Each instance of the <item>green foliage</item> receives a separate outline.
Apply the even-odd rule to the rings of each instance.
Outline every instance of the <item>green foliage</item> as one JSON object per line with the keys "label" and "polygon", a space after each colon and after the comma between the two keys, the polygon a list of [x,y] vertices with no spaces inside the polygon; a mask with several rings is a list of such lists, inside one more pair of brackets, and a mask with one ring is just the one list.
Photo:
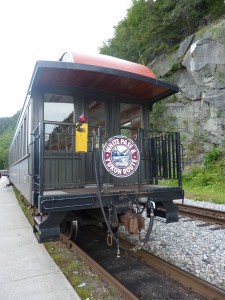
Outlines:
{"label": "green foliage", "polygon": [[167,107],[167,103],[172,103],[174,100],[174,96],[172,96],[163,101],[157,102],[153,105],[153,107],[150,116],[150,126],[151,130],[156,131],[164,131],[162,132],[169,131],[175,131],[177,130],[176,125],[177,117],[171,113],[172,114],[167,114],[166,111]]}
{"label": "green foliage", "polygon": [[224,151],[222,149],[218,148],[215,147],[212,151],[208,152],[204,157],[204,166],[207,167],[208,167],[212,165],[218,161],[220,157],[223,157],[224,155]]}
{"label": "green foliage", "polygon": [[224,7],[225,5],[224,0],[208,0],[207,3],[207,12],[209,13],[209,17],[213,20],[217,19],[218,18],[223,15],[224,15],[225,7]]}
{"label": "green foliage", "polygon": [[166,131],[162,129],[166,124],[166,122],[163,116],[166,109],[165,101],[161,101],[154,104],[150,115],[151,117],[150,122],[150,126],[151,130],[156,131],[154,130],[162,131]]}
{"label": "green foliage", "polygon": [[212,186],[216,184],[219,177],[219,175],[218,170],[210,170],[210,172],[207,171],[209,171],[208,169],[203,167],[204,168],[196,168],[191,174],[183,176],[183,182],[184,184],[188,182],[195,186],[199,187]]}
{"label": "green foliage", "polygon": [[17,121],[19,116],[19,112],[17,112],[13,117],[1,118],[0,119],[0,169],[5,169],[7,168],[8,154],[9,147],[12,140],[12,139]]}
{"label": "green foliage", "polygon": [[225,191],[225,153],[222,149],[214,148],[204,156],[202,167],[197,165],[190,170],[186,170],[183,174],[183,186],[185,191],[186,197],[194,198],[200,200],[210,200],[214,202],[221,203],[225,203],[224,195]]}
{"label": "green foliage", "polygon": [[195,122],[195,127],[193,131],[192,141],[187,144],[186,145],[188,157],[194,158],[192,157],[197,157],[201,154],[205,153],[204,142],[206,142],[206,134],[203,132],[202,131],[199,122]]}
{"label": "green foliage", "polygon": [[100,53],[110,55],[145,64],[151,59],[162,52],[164,52],[168,49],[173,49],[183,39],[196,31],[199,27],[201,22],[203,27],[209,21],[211,22],[223,15],[225,5],[223,0],[159,0],[155,1],[151,0],[133,0],[133,3],[126,16],[115,28],[114,37],[104,43],[100,49]]}
{"label": "green foliage", "polygon": [[149,27],[146,21],[150,16],[150,10],[147,10],[146,7],[147,3],[143,0],[139,1],[133,1],[133,6],[128,11],[127,17],[118,24],[115,29],[115,37],[106,41],[100,49],[100,53],[114,56],[129,60],[134,62],[147,63],[143,60],[142,53],[146,52],[146,47],[148,47],[148,43]]}
{"label": "green foliage", "polygon": [[221,42],[225,43],[225,22],[223,22],[219,27],[211,29],[212,35],[213,35],[213,39]]}

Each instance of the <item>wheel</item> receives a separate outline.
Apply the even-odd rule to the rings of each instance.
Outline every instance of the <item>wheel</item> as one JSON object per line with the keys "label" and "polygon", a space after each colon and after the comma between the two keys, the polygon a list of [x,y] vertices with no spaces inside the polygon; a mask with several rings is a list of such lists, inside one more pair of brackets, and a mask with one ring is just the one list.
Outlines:
{"label": "wheel", "polygon": [[78,221],[76,220],[72,221],[63,221],[61,225],[61,231],[67,238],[71,240],[75,240],[77,236],[78,232]]}

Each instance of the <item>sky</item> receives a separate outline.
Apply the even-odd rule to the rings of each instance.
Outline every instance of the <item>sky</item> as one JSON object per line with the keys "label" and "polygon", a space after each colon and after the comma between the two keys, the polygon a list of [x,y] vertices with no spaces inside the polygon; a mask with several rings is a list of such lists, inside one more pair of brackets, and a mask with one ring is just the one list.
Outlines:
{"label": "sky", "polygon": [[91,53],[95,54],[99,53],[98,48],[102,46],[103,42],[114,36],[114,27],[126,16],[127,10],[131,6],[132,0],[19,0],[0,0],[0,39],[1,43],[0,50],[0,117],[11,117],[22,108],[35,64],[36,60],[59,60],[63,53],[70,51]]}

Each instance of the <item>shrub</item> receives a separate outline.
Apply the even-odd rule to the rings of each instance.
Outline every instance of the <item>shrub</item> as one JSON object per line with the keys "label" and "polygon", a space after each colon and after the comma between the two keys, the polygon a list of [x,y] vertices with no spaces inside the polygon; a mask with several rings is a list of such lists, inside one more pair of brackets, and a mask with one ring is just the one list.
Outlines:
{"label": "shrub", "polygon": [[204,158],[203,163],[205,167],[209,167],[210,166],[217,161],[220,157],[224,156],[224,153],[222,149],[218,148],[215,147],[214,149],[206,154],[205,154]]}

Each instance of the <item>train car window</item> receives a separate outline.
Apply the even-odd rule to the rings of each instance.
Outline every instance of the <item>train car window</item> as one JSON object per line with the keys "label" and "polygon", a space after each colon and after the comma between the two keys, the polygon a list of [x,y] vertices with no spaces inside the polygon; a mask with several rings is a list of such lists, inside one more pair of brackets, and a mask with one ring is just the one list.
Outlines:
{"label": "train car window", "polygon": [[91,101],[89,104],[89,108],[88,121],[90,126],[97,127],[99,126],[104,127],[105,125],[105,103],[100,101]]}
{"label": "train car window", "polygon": [[27,122],[26,115],[24,119],[23,132],[23,155],[24,157],[27,153],[26,151],[27,139]]}
{"label": "train car window", "polygon": [[55,121],[60,122],[73,123],[74,121],[74,106],[73,97],[70,96],[53,94],[46,93],[44,96],[44,120],[49,121]]}
{"label": "train car window", "polygon": [[141,127],[141,106],[139,105],[133,104],[121,103],[120,106],[120,118],[121,134],[135,140],[137,131],[137,129]]}
{"label": "train car window", "polygon": [[19,136],[19,146],[20,144],[19,151],[19,159],[23,158],[22,157],[22,136],[23,128],[21,125]]}
{"label": "train car window", "polygon": [[20,130],[20,146],[21,144],[20,151],[20,158],[22,158],[24,154],[23,153],[23,145],[24,131],[24,124],[22,123]]}
{"label": "train car window", "polygon": [[44,120],[54,122],[54,124],[45,124],[45,150],[72,151],[73,147],[73,141],[72,143],[73,138],[72,127],[67,124],[61,124],[64,123],[74,123],[74,98],[70,96],[54,94],[46,93],[44,96]]}

